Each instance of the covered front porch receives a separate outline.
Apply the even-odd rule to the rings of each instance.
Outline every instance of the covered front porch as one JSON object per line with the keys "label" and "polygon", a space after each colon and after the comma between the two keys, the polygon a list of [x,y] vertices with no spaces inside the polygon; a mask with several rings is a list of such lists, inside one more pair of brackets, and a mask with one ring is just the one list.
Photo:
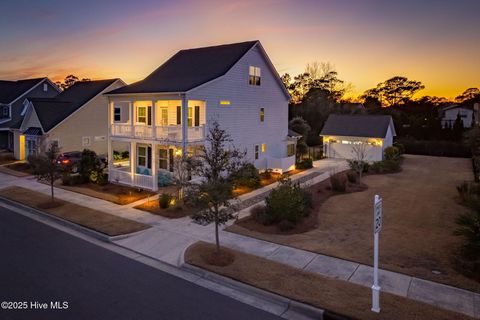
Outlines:
{"label": "covered front porch", "polygon": [[[111,140],[109,147],[109,181],[113,182],[150,190],[157,191],[159,187],[167,186],[173,184],[174,180],[174,167],[175,159],[183,154],[181,146],[175,145],[160,144],[152,141],[133,141]],[[193,155],[196,151],[196,146],[191,146],[187,148],[187,152]]]}

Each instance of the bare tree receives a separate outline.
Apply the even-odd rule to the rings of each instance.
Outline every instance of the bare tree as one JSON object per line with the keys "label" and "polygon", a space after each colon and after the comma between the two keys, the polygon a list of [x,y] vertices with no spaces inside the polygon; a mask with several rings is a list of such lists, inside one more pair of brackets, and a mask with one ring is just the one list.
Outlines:
{"label": "bare tree", "polygon": [[219,225],[224,224],[229,220],[235,217],[232,208],[231,200],[234,199],[234,182],[231,175],[236,172],[245,164],[244,159],[245,153],[240,151],[230,144],[233,141],[225,130],[221,129],[219,123],[215,121],[209,127],[209,131],[206,140],[206,145],[201,148],[200,154],[196,156],[195,165],[191,167],[193,171],[200,179],[200,183],[193,183],[188,186],[184,199],[185,202],[203,209],[192,216],[194,220],[204,224],[215,223],[216,253],[220,253],[219,234]]}
{"label": "bare tree", "polygon": [[353,155],[353,159],[348,160],[348,165],[349,163],[350,168],[356,172],[358,176],[358,182],[361,183],[361,181],[362,175],[367,165],[368,150],[368,146],[366,142],[362,142],[358,143],[353,146],[351,151]]}
{"label": "bare tree", "polygon": [[173,172],[174,180],[176,184],[179,188],[178,193],[178,198],[179,200],[183,199],[185,191],[189,184],[189,179],[191,174],[192,162],[185,154],[181,156],[175,156],[173,164]]}
{"label": "bare tree", "polygon": [[62,171],[63,171],[61,167],[57,162],[57,160],[60,150],[56,143],[51,143],[45,154],[36,156],[30,156],[28,160],[33,169],[34,174],[39,181],[44,181],[50,184],[51,190],[51,201],[54,202],[54,182],[61,177]]}

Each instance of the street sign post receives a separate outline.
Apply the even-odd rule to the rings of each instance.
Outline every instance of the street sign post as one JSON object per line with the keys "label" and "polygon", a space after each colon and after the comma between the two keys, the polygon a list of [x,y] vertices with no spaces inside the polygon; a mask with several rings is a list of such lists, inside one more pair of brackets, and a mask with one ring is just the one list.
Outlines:
{"label": "street sign post", "polygon": [[374,202],[374,219],[373,223],[374,229],[374,269],[372,291],[372,311],[378,313],[380,312],[379,292],[381,288],[378,284],[378,260],[379,234],[382,228],[382,199],[377,195],[375,195]]}

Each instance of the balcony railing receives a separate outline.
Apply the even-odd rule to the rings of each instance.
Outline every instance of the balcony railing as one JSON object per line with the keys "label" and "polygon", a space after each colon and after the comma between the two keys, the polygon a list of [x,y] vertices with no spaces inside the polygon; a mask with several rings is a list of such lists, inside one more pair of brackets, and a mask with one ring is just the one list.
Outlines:
{"label": "balcony railing", "polygon": [[[167,142],[182,142],[182,125],[162,126],[157,126],[154,131],[151,126],[141,126],[137,125],[133,126],[133,135],[132,132],[132,126],[129,124],[111,124],[111,136],[132,138],[157,140]],[[187,127],[187,142],[194,142],[203,141],[205,138],[205,125],[194,127]]]}

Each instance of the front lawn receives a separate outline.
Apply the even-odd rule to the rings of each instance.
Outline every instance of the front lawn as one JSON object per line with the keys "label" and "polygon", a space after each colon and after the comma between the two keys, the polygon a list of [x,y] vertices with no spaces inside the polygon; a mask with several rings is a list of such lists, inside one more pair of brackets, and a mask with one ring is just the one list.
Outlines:
{"label": "front lawn", "polygon": [[69,202],[57,199],[52,203],[49,195],[23,188],[14,186],[5,188],[0,190],[0,196],[46,212],[50,214],[63,219],[110,236],[114,236],[136,232],[149,228],[150,226],[131,220],[79,205]]}
{"label": "front lawn", "polygon": [[21,177],[24,176],[32,175],[33,174],[33,170],[28,162],[13,162],[15,163],[6,164],[0,167],[0,168],[4,168],[7,170],[2,170],[2,172],[13,175]]}
{"label": "front lawn", "polygon": [[132,187],[117,184],[109,183],[102,185],[91,183],[87,183],[70,186],[63,185],[60,179],[55,184],[56,187],[64,189],[111,202],[122,205],[129,204],[156,194],[156,193],[150,191]]}
{"label": "front lawn", "polygon": [[303,233],[287,235],[267,233],[249,230],[236,223],[225,230],[265,240],[361,263],[371,265],[373,253],[373,201],[375,193],[383,197],[383,228],[380,238],[380,267],[385,269],[480,292],[480,283],[461,274],[454,259],[463,240],[452,233],[457,227],[454,219],[466,209],[458,203],[456,186],[463,180],[473,180],[471,159],[420,156],[406,155],[402,167],[402,171],[394,174],[372,175],[365,176],[362,180],[368,187],[366,191],[333,196],[329,198],[312,212],[317,218],[317,228]]}
{"label": "front lawn", "polygon": [[199,267],[271,292],[339,314],[355,319],[373,320],[380,319],[398,320],[409,319],[426,320],[435,319],[439,320],[456,319],[471,319],[470,317],[392,294],[381,292],[381,313],[377,314],[370,311],[371,305],[371,289],[366,287],[340,280],[330,278],[300,270],[266,259],[225,248],[221,249],[233,256],[233,262],[224,266],[211,265],[208,261],[215,248],[215,244],[208,244],[204,242],[197,242],[187,249],[185,256],[185,262]]}

